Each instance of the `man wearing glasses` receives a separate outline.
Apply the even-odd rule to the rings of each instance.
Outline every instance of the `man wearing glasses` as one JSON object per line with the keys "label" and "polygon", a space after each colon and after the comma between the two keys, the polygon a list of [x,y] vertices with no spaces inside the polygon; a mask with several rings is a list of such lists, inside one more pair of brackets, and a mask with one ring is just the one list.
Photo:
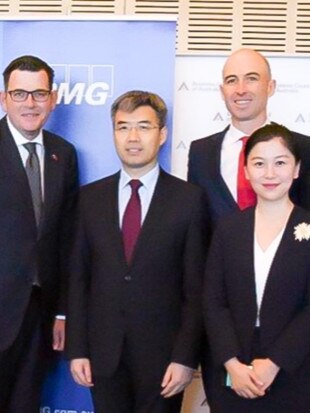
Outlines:
{"label": "man wearing glasses", "polygon": [[79,218],[79,228],[73,249],[68,304],[67,354],[71,362],[71,371],[76,382],[92,389],[96,413],[176,413],[180,411],[183,391],[191,379],[198,360],[201,330],[200,291],[205,258],[205,238],[204,205],[201,190],[164,172],[158,165],[158,152],[167,139],[166,117],[167,113],[166,105],[160,97],[152,93],[139,91],[130,91],[121,96],[113,103],[111,112],[114,130],[114,142],[122,166],[120,172],[86,186],[81,191]]}
{"label": "man wearing glasses", "polygon": [[66,268],[65,258],[69,247],[77,188],[78,184],[76,154],[73,146],[61,138],[42,129],[56,103],[56,92],[52,90],[54,72],[43,60],[32,56],[22,56],[12,61],[3,72],[5,90],[1,92],[1,104],[6,115],[0,122],[0,317],[0,411],[8,413],[39,413],[41,387],[45,371],[52,354],[52,349],[60,351],[64,346],[64,320],[65,310],[64,303]]}

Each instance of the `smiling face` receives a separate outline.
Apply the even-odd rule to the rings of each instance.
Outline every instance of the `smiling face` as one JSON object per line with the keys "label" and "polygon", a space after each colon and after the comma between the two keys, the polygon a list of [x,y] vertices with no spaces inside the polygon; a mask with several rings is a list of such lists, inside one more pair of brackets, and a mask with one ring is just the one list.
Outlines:
{"label": "smiling face", "polygon": [[37,136],[45,123],[51,111],[55,108],[57,96],[55,91],[51,92],[46,102],[38,102],[34,101],[32,96],[28,95],[27,99],[23,102],[14,102],[7,91],[15,90],[19,89],[27,91],[42,90],[49,90],[49,82],[47,73],[43,70],[35,72],[28,71],[14,70],[11,74],[8,83],[8,87],[6,91],[1,93],[1,104],[3,109],[7,114],[14,127],[27,139],[32,140]]}
{"label": "smiling face", "polygon": [[298,178],[299,168],[299,164],[292,153],[283,142],[283,138],[275,137],[268,141],[258,143],[253,147],[248,156],[247,163],[245,168],[246,176],[250,181],[253,188],[256,193],[259,200],[276,201],[288,199],[289,190],[294,179]]}
{"label": "smiling face", "polygon": [[130,113],[119,110],[116,112],[114,122],[114,139],[117,152],[119,157],[126,172],[132,177],[140,178],[154,167],[157,161],[157,157],[161,146],[166,141],[167,135],[166,126],[160,129],[157,115],[154,109],[149,106],[141,106]]}
{"label": "smiling face", "polygon": [[267,102],[269,97],[272,96],[275,90],[275,81],[271,80],[270,70],[266,60],[258,53],[249,49],[242,49],[230,55],[223,69],[223,83],[221,86],[221,92],[227,108],[231,115],[233,125],[247,134],[250,134],[265,123],[267,116]]}

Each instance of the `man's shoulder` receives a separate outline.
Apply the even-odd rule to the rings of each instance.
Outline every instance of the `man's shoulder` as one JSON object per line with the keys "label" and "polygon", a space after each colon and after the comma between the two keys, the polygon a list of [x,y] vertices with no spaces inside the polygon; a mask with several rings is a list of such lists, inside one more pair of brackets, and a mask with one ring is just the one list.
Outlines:
{"label": "man's shoulder", "polygon": [[196,139],[191,142],[191,150],[199,149],[200,150],[203,148],[211,146],[215,144],[221,144],[224,137],[227,131],[228,127],[227,126],[224,130],[217,132],[202,138]]}
{"label": "man's shoulder", "polygon": [[[306,144],[310,144],[310,136],[293,130],[290,128],[288,128],[295,139],[299,142],[305,142]],[[279,124],[276,122],[270,122],[273,124]]]}
{"label": "man's shoulder", "polygon": [[202,189],[196,185],[190,182],[184,180],[171,174],[161,170],[159,183],[162,185],[166,185],[167,189],[169,189],[171,192],[187,194],[189,196],[197,196],[199,197],[204,194]]}
{"label": "man's shoulder", "polygon": [[302,145],[303,144],[310,147],[310,136],[294,131],[291,130],[291,132],[294,137],[297,141],[299,143]]}
{"label": "man's shoulder", "polygon": [[94,181],[84,185],[80,188],[80,192],[82,196],[87,196],[90,194],[95,194],[101,192],[117,185],[118,183],[120,174],[119,175],[119,172],[116,173],[108,176]]}
{"label": "man's shoulder", "polygon": [[297,145],[300,156],[304,166],[307,165],[307,169],[309,168],[310,164],[310,136],[294,131],[291,130],[291,133]]}
{"label": "man's shoulder", "polygon": [[235,239],[235,233],[242,233],[248,226],[250,224],[254,222],[255,207],[250,207],[241,211],[239,209],[225,215],[218,220],[215,226],[216,231],[223,234],[228,237]]}
{"label": "man's shoulder", "polygon": [[44,129],[43,132],[43,138],[45,142],[46,143],[54,146],[60,149],[65,149],[75,151],[75,149],[74,145],[64,138],[59,135],[52,132]]}
{"label": "man's shoulder", "polygon": [[0,136],[2,137],[6,137],[4,136],[10,135],[11,137],[11,133],[8,126],[7,119],[6,121],[7,116],[5,115],[4,117],[0,119]]}

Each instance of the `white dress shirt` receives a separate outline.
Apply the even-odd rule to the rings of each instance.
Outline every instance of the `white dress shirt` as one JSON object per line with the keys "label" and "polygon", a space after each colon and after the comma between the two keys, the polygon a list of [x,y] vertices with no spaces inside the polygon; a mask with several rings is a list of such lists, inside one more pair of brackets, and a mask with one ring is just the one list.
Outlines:
{"label": "white dress shirt", "polygon": [[29,154],[28,150],[22,145],[29,143],[36,143],[36,150],[38,157],[40,165],[41,183],[42,197],[44,201],[44,155],[43,134],[41,130],[38,136],[32,140],[26,139],[13,125],[10,121],[8,117],[7,118],[8,126],[11,133],[15,142],[21,157],[24,167],[26,166],[26,162],[28,158]]}
{"label": "white dress shirt", "polygon": [[[141,226],[143,223],[149,208],[159,176],[159,166],[157,163],[156,166],[150,171],[139,179],[142,184],[138,191],[139,193],[141,204]],[[129,183],[133,178],[128,175],[122,168],[121,170],[118,191],[119,223],[121,229],[123,217],[126,207],[131,195],[131,188]]]}

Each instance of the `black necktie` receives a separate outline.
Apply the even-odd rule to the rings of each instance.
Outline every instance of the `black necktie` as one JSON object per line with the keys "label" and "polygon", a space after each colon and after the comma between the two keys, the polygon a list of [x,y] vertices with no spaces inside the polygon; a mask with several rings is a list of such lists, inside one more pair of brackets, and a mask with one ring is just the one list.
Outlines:
{"label": "black necktie", "polygon": [[135,246],[136,242],[138,238],[141,226],[141,204],[139,195],[138,190],[142,185],[141,181],[134,179],[129,182],[132,192],[124,213],[122,225],[122,230],[124,246],[125,254],[128,263],[130,262]]}
{"label": "black necktie", "polygon": [[41,217],[42,207],[42,199],[41,178],[40,165],[37,153],[36,152],[36,143],[27,143],[23,145],[29,153],[26,163],[26,167],[25,167],[29,183],[31,190],[33,205],[37,227],[39,226]]}

